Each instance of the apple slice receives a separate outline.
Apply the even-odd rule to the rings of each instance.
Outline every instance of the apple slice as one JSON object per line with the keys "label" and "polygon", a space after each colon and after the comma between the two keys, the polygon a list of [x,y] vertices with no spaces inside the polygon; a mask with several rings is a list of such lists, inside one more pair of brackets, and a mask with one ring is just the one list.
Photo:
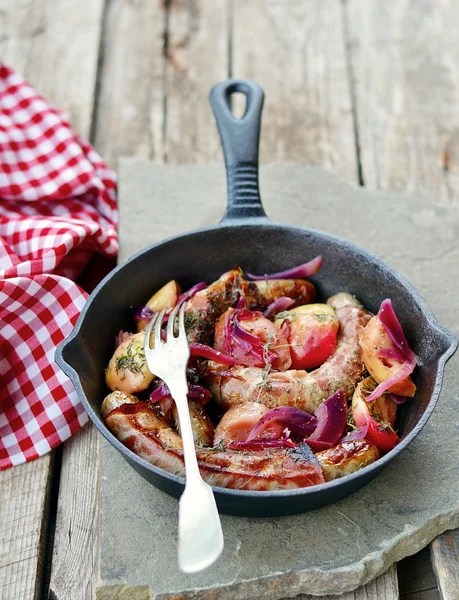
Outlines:
{"label": "apple slice", "polygon": [[372,402],[368,402],[364,399],[378,386],[376,382],[372,377],[368,377],[358,384],[353,396],[351,409],[355,424],[359,427],[368,426],[368,431],[365,437],[375,445],[380,451],[385,453],[391,450],[398,442],[399,438],[394,429],[397,407],[397,405],[393,399],[384,394]]}
{"label": "apple slice", "polygon": [[292,362],[291,368],[308,371],[318,367],[334,352],[336,348],[339,323],[334,308],[325,304],[307,304],[284,312],[277,316],[275,323],[286,335],[289,343]]}

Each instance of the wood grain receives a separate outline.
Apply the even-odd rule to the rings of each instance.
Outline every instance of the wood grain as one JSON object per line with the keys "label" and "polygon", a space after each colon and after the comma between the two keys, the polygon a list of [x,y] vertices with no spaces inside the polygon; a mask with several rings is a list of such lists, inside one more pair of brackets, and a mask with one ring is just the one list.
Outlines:
{"label": "wood grain", "polygon": [[[459,198],[459,114],[456,100],[459,96],[459,4],[453,0],[443,0],[439,2],[412,2],[408,0],[389,0],[383,3],[373,0],[345,0],[347,40],[353,83],[362,175],[366,186],[424,196],[443,203],[457,202]],[[432,560],[442,598],[459,598],[459,568],[457,556],[450,543],[459,535],[457,531],[437,538],[431,547]],[[429,590],[421,590],[424,597],[433,596]],[[413,598],[419,598],[419,593],[415,592]]]}
{"label": "wood grain", "polygon": [[117,158],[122,155],[149,158],[162,162],[164,153],[163,144],[164,114],[164,48],[166,32],[166,18],[165,3],[154,0],[139,0],[127,2],[123,0],[110,0],[107,5],[104,23],[99,78],[100,82],[94,126],[94,139],[96,148],[108,163],[115,168]]}
{"label": "wood grain", "polygon": [[39,597],[41,582],[45,527],[52,458],[49,454],[39,459],[1,472],[0,477],[1,500],[0,505],[0,600],[22,599],[31,600]]}
{"label": "wood grain", "polygon": [[[69,112],[73,127],[83,135],[89,136],[92,111],[103,0],[69,0],[65,3],[55,0],[16,1],[0,0],[0,54],[5,63],[16,69],[52,103]],[[5,600],[20,599],[26,600],[39,598],[42,573],[42,559],[52,461],[52,454],[39,459],[0,473],[1,505],[1,580],[0,597]]]}
{"label": "wood grain", "polygon": [[404,0],[345,0],[348,42],[354,86],[361,163],[365,184],[371,187],[429,197],[439,202],[447,203],[459,200],[459,112],[457,108],[459,93],[459,3],[455,0],[442,0],[437,2]]}
{"label": "wood grain", "polygon": [[216,83],[228,77],[229,61],[228,49],[229,29],[229,0],[214,0],[210,2],[203,0],[170,0],[169,6],[166,81],[166,108],[165,153],[166,161],[181,164],[191,164],[221,161],[220,143],[215,123],[208,100],[209,89]]}
{"label": "wood grain", "polygon": [[69,112],[72,125],[81,134],[88,135],[90,130],[99,41],[99,34],[104,0],[67,0],[63,2],[59,0],[15,0],[0,0],[0,55],[5,63],[14,68],[20,73],[42,94],[56,106]]}
{"label": "wood grain", "polygon": [[427,547],[421,551],[400,561],[397,565],[397,569],[399,582],[400,598],[403,600],[440,600],[438,589],[430,558],[430,549]]}
{"label": "wood grain", "polygon": [[234,2],[232,42],[232,76],[253,79],[262,86],[266,94],[261,141],[261,158],[262,162],[299,161],[328,169],[352,181],[357,181],[357,164],[354,139],[352,109],[343,30],[342,8],[340,0],[311,0],[305,3],[294,0],[252,0],[252,2]]}
{"label": "wood grain", "polygon": [[98,570],[99,538],[99,518],[101,473],[100,456],[100,434],[92,424],[88,424],[84,428],[65,443],[62,462],[59,496],[49,593],[49,600],[90,600],[94,599]]}
{"label": "wood grain", "polygon": [[459,597],[459,529],[453,531],[449,531],[438,537],[431,543],[431,555],[433,567],[437,577],[437,580],[442,600],[457,600]]}

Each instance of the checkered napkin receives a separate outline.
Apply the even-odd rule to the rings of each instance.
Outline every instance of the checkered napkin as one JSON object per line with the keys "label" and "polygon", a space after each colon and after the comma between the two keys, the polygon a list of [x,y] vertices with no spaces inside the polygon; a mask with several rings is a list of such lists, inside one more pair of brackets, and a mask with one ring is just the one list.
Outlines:
{"label": "checkered napkin", "polygon": [[55,348],[71,331],[88,295],[74,282],[96,252],[108,257],[116,255],[118,248],[115,174],[107,167],[92,147],[72,131],[66,114],[52,107],[40,96],[13,69],[0,65],[0,470],[30,460],[46,453],[81,428],[88,419],[70,381],[54,363]]}

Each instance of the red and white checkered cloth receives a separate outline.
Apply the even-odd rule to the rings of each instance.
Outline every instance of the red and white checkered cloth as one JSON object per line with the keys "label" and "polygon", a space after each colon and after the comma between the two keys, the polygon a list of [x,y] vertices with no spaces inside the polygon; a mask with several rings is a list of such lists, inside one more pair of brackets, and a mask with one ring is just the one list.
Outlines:
{"label": "red and white checkered cloth", "polygon": [[108,257],[116,255],[118,248],[115,174],[105,164],[91,146],[72,131],[66,114],[52,107],[13,70],[0,64],[0,407],[0,470],[30,460],[46,453],[78,430],[88,419],[70,381],[54,362],[55,348],[71,331],[88,295],[74,282],[96,252]]}

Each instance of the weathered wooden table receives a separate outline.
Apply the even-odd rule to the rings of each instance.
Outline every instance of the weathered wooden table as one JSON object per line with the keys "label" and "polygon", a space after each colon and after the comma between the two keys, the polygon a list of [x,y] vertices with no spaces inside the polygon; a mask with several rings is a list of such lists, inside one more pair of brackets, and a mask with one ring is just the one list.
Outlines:
{"label": "weathered wooden table", "polygon": [[[189,164],[222,161],[216,129],[206,97],[211,85],[230,76],[255,79],[267,93],[260,155],[263,162],[298,161],[325,168],[361,185],[426,197],[445,204],[458,203],[459,192],[459,4],[454,0],[414,2],[399,0],[181,0],[0,0],[0,56],[55,104],[69,111],[74,128],[93,142],[100,153],[114,168],[120,156],[149,157],[160,163]],[[0,473],[0,599],[7,600],[48,598],[57,600],[92,599],[95,595],[100,478],[99,435],[88,425],[65,445],[41,459]],[[399,563],[366,587],[344,595],[343,599],[459,599],[459,532],[441,534],[426,550]]]}

